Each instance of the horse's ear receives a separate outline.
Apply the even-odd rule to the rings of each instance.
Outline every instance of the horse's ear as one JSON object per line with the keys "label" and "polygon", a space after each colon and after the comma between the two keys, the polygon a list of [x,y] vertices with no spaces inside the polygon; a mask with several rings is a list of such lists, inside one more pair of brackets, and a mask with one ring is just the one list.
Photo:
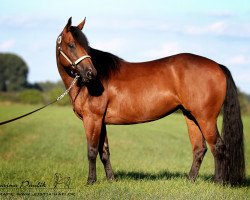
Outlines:
{"label": "horse's ear", "polygon": [[81,30],[83,29],[86,19],[86,16],[84,19],[77,27]]}
{"label": "horse's ear", "polygon": [[68,21],[64,29],[68,32],[70,31],[70,29],[72,22],[72,18],[71,16],[68,20]]}

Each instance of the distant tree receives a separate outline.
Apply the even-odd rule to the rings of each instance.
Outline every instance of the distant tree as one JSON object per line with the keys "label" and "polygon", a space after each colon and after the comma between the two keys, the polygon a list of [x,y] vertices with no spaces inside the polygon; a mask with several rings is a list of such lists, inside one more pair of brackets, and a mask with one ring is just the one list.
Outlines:
{"label": "distant tree", "polygon": [[241,110],[242,113],[249,113],[250,111],[250,102],[249,95],[247,95],[247,94],[243,92],[238,89],[239,99]]}
{"label": "distant tree", "polygon": [[0,91],[6,91],[7,90],[6,87],[5,81],[4,74],[1,68],[1,63],[0,66]]}
{"label": "distant tree", "polygon": [[27,89],[33,89],[41,91],[43,91],[43,90],[39,84],[35,82],[36,83],[30,83],[28,82],[26,86]]}
{"label": "distant tree", "polygon": [[4,54],[1,53],[0,56],[0,91],[19,91],[26,87],[27,85],[27,81],[28,69],[27,65],[23,59],[18,56],[17,55],[8,53]]}
{"label": "distant tree", "polygon": [[41,88],[41,90],[45,92],[50,91],[56,88],[59,88],[63,90],[65,89],[65,87],[62,81],[53,82],[49,81],[45,81],[47,82],[39,82],[35,83]]}

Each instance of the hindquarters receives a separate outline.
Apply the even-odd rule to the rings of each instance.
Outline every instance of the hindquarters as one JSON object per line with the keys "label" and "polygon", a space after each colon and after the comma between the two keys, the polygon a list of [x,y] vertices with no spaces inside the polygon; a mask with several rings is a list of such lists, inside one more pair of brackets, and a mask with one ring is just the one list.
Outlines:
{"label": "hindquarters", "polygon": [[[227,82],[226,77],[223,71],[218,64],[210,60],[203,57],[188,54],[183,58],[180,62],[179,66],[176,67],[176,71],[178,79],[176,86],[178,93],[179,98],[182,106],[193,115],[204,119],[207,118],[217,118],[225,99],[226,93],[226,88]],[[184,64],[181,61],[185,60]]]}
{"label": "hindquarters", "polygon": [[[227,68],[207,59],[200,57],[195,57],[189,64],[182,73],[183,77],[181,81],[182,88],[180,88],[180,98],[185,111],[191,116],[192,116],[195,123],[199,128],[202,135],[196,138],[204,138],[209,145],[214,157],[215,167],[215,181],[222,183],[229,183],[233,185],[242,183],[245,177],[245,164],[244,153],[243,132],[243,128],[240,111],[240,107],[237,94],[237,89],[230,72]],[[224,104],[222,139],[219,134],[217,126],[217,118]]]}
{"label": "hindquarters", "polygon": [[206,151],[206,146],[205,141],[207,142],[214,157],[215,169],[215,182],[223,182],[223,170],[222,164],[224,161],[224,154],[225,146],[222,139],[219,134],[217,126],[217,118],[223,105],[226,96],[227,80],[224,71],[220,68],[218,64],[205,58],[195,56],[186,60],[186,65],[180,73],[181,76],[179,88],[179,95],[187,122],[189,131],[189,135],[193,149],[194,160],[190,172],[189,177],[194,180],[197,176],[200,165]]}

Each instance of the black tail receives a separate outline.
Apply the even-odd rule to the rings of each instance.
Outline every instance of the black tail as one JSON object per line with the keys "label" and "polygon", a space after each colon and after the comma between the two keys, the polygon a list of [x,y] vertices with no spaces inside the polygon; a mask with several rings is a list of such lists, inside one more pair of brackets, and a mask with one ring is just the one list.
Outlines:
{"label": "black tail", "polygon": [[227,82],[226,95],[224,103],[223,121],[222,130],[222,138],[226,147],[225,152],[225,160],[222,165],[223,169],[223,181],[232,185],[243,184],[245,177],[245,166],[244,149],[243,126],[241,118],[240,106],[238,96],[237,88],[230,72],[226,67],[221,65],[220,67],[222,68],[227,78]]}

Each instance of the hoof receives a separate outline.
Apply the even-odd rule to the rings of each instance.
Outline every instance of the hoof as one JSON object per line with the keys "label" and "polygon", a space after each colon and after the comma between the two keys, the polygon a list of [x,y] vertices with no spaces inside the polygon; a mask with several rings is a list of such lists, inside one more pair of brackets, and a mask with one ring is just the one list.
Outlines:
{"label": "hoof", "polygon": [[96,181],[96,179],[91,180],[93,179],[88,179],[87,184],[88,185],[93,185]]}
{"label": "hoof", "polygon": [[189,174],[187,174],[186,177],[190,182],[194,183],[196,181],[196,177]]}
{"label": "hoof", "polygon": [[223,178],[216,178],[216,176],[214,179],[214,183],[219,184],[223,184],[221,185],[225,184],[223,180],[221,179]]}
{"label": "hoof", "polygon": [[113,177],[106,179],[109,181],[107,182],[113,183],[114,182],[118,182],[116,181],[118,180]]}

